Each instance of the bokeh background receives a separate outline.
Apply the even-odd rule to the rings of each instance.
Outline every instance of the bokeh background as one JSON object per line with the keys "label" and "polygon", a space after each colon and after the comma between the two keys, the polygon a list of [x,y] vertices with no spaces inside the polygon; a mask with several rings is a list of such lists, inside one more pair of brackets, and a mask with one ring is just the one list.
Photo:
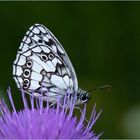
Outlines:
{"label": "bokeh background", "polygon": [[111,84],[112,88],[110,92],[104,91],[96,91],[92,93],[92,99],[88,104],[87,117],[88,119],[94,104],[96,101],[97,107],[97,111],[104,109],[102,114],[96,123],[93,129],[96,133],[104,132],[103,138],[140,138],[140,2],[0,2],[0,96],[5,98],[7,101],[7,95],[6,91],[8,86],[11,85],[12,93],[18,110],[22,107],[20,94],[12,77],[12,64],[15,58],[17,50],[24,35],[28,28],[35,23],[39,23],[43,24],[49,28],[63,45],[69,56],[73,64],[77,74],[79,82],[79,86],[86,90],[100,85]]}

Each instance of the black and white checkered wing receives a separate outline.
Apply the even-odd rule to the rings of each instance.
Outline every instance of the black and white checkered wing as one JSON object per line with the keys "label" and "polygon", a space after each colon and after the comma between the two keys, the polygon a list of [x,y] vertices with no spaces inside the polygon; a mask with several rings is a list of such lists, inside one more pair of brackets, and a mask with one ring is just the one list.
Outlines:
{"label": "black and white checkered wing", "polygon": [[78,89],[78,84],[76,75],[74,69],[70,60],[63,47],[62,46],[52,33],[44,26],[39,24],[35,24],[34,26],[31,26],[25,35],[18,50],[16,58],[13,65],[13,76],[15,80],[18,87],[18,88],[23,89],[29,93],[31,93],[31,91],[35,91],[36,96],[40,95],[40,90],[43,90],[43,98],[47,96],[53,100],[57,98],[58,94],[62,94],[61,95],[65,94],[68,90],[76,93]]}

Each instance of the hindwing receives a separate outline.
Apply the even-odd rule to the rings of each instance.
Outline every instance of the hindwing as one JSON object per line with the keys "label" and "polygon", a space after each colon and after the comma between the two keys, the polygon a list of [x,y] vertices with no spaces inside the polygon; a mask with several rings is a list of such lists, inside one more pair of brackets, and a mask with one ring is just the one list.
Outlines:
{"label": "hindwing", "polygon": [[36,24],[33,26],[31,26],[25,35],[18,50],[16,58],[13,65],[13,76],[17,84],[18,88],[23,89],[28,92],[34,91],[34,94],[36,94],[36,96],[42,96],[40,93],[40,88],[42,92],[43,90],[43,96],[52,98],[52,100],[55,100],[59,93],[61,95],[65,94],[68,90],[69,90],[76,93],[78,89],[78,84],[76,75],[74,69],[70,60],[63,47],[62,46],[52,33],[44,26],[40,24]]}

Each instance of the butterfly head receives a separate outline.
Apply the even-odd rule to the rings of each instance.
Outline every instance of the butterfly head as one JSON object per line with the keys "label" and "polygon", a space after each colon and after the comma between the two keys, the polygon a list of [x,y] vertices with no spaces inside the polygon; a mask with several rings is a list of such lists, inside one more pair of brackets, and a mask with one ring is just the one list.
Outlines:
{"label": "butterfly head", "polygon": [[90,93],[86,92],[80,95],[81,102],[82,101],[84,103],[85,103],[91,99]]}
{"label": "butterfly head", "polygon": [[90,93],[81,89],[79,89],[77,95],[78,101],[79,99],[78,104],[82,104],[85,103],[91,99]]}
{"label": "butterfly head", "polygon": [[91,99],[90,92],[97,90],[103,90],[101,89],[110,90],[112,86],[110,85],[103,85],[105,86],[101,86],[91,89],[87,91],[81,90],[83,89],[78,89],[77,95],[78,103],[76,104],[81,104],[85,103]]}

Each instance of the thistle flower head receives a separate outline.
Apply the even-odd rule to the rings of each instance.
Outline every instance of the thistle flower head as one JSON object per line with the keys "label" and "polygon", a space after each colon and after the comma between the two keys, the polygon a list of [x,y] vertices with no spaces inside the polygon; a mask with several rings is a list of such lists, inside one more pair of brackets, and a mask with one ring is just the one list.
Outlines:
{"label": "thistle flower head", "polygon": [[100,134],[97,135],[91,130],[95,122],[99,116],[101,112],[100,111],[97,115],[95,109],[95,105],[89,121],[87,125],[84,124],[85,117],[86,113],[86,104],[81,115],[80,120],[73,116],[74,107],[74,103],[72,102],[70,103],[69,112],[68,109],[65,105],[65,104],[61,107],[59,97],[58,99],[56,108],[49,107],[49,106],[48,102],[44,102],[47,104],[44,108],[44,103],[42,100],[34,99],[32,96],[28,104],[27,101],[22,91],[22,98],[24,106],[23,110],[17,111],[16,110],[11,94],[10,87],[8,90],[8,96],[10,100],[13,110],[12,112],[10,111],[4,101],[5,100],[0,100],[0,115],[1,113],[0,120],[0,139],[89,139],[98,140],[100,136]]}

